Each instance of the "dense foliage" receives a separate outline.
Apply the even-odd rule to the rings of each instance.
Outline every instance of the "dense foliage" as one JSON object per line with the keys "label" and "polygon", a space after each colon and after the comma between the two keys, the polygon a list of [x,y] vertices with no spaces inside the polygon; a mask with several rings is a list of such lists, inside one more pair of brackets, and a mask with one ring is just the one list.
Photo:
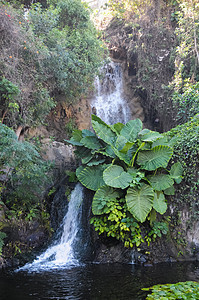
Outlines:
{"label": "dense foliage", "polygon": [[[0,6],[0,26],[1,30],[0,55],[0,84],[1,88],[0,93],[1,100],[0,105],[0,119],[8,126],[15,128],[20,125],[25,125],[32,126],[41,123],[54,105],[53,101],[50,96],[47,86],[41,76],[44,71],[42,64],[42,60],[39,55],[39,49],[41,45],[40,41],[36,40],[29,24],[29,20],[25,20],[21,10],[16,11],[10,7]],[[13,95],[13,87],[18,90]]]}
{"label": "dense foliage", "polygon": [[157,299],[160,300],[164,300],[168,299],[173,300],[177,299],[178,300],[182,299],[186,300],[190,300],[190,299],[194,300],[199,298],[199,282],[188,281],[186,282],[179,282],[175,284],[169,284],[161,285],[163,284],[156,285],[152,287],[142,289],[145,291],[150,291],[153,293],[148,295],[146,299],[149,300],[153,300]]}
{"label": "dense foliage", "polygon": [[176,49],[175,58],[175,71],[173,80],[171,85],[173,89],[173,93],[171,98],[177,114],[176,119],[176,124],[182,124],[190,120],[195,114],[199,114],[199,89],[198,91],[199,86],[198,82],[199,78],[199,51],[198,47],[199,25],[199,8],[198,1],[194,0],[190,1],[184,0],[182,1],[177,1],[175,14],[175,18],[177,25],[175,32],[177,39],[178,44]]}
{"label": "dense foliage", "polygon": [[29,212],[33,205],[37,206],[42,196],[42,191],[49,181],[49,177],[47,175],[50,169],[49,163],[43,161],[41,158],[37,148],[28,142],[19,142],[15,133],[10,128],[3,124],[0,124],[0,137],[1,135],[0,144],[0,197],[3,192],[6,196],[4,196],[6,205],[11,209],[23,211],[24,213]]}
{"label": "dense foliage", "polygon": [[151,1],[147,0],[121,0],[109,0],[107,5],[112,12],[113,15],[117,17],[122,19],[124,18],[126,19],[133,15],[137,17],[139,17],[143,14],[146,9],[146,8],[150,7],[151,3]]}
{"label": "dense foliage", "polygon": [[183,88],[181,93],[178,91],[174,91],[172,99],[174,104],[176,105],[177,109],[177,113],[176,120],[178,124],[182,124],[187,122],[188,121],[197,114],[199,115],[199,82],[198,82],[194,84],[187,83]]}
{"label": "dense foliage", "polygon": [[[37,125],[44,122],[46,117],[50,111],[56,104],[56,95],[62,93],[65,97],[66,101],[70,103],[74,101],[81,93],[85,93],[89,88],[101,62],[104,51],[101,41],[97,38],[97,33],[90,19],[89,10],[80,0],[62,0],[58,1],[49,1],[48,8],[43,8],[39,2],[32,5],[28,13],[24,17],[24,11],[19,9],[16,10],[9,6],[5,5],[0,5],[0,32],[1,36],[0,49],[0,94],[1,98],[0,109],[0,119],[7,125],[14,128],[20,125],[29,126]],[[10,93],[8,82],[12,87],[17,87],[17,93]]]}
{"label": "dense foliage", "polygon": [[93,80],[95,74],[100,64],[100,58],[102,58],[103,50],[102,43],[97,38],[97,33],[90,19],[89,11],[85,4],[78,0],[66,0],[53,2],[46,10],[38,3],[32,6],[29,14],[34,34],[42,41],[43,45],[47,52],[44,62],[47,74],[45,74],[51,82],[55,89],[65,93],[66,97],[70,100],[81,93],[87,91]]}
{"label": "dense foliage", "polygon": [[193,118],[191,118],[189,122],[185,123],[174,128],[170,131],[166,133],[169,137],[176,137],[176,142],[174,146],[174,152],[173,161],[177,160],[181,162],[184,170],[184,178],[182,184],[178,188],[178,195],[175,200],[174,207],[178,206],[176,213],[180,221],[181,217],[181,213],[179,210],[180,207],[188,207],[190,215],[188,219],[188,225],[190,228],[193,224],[193,221],[197,221],[199,209],[198,205],[199,177],[198,151],[199,147],[199,116],[198,114]]}
{"label": "dense foliage", "polygon": [[196,0],[189,1],[185,0],[178,0],[178,6],[175,11],[177,24],[177,27],[175,32],[177,36],[178,40],[178,45],[176,49],[176,53],[175,66],[176,67],[175,72],[174,81],[176,89],[182,88],[184,84],[184,80],[186,82],[187,78],[191,78],[197,81],[199,80],[199,52],[198,45],[199,25],[198,20],[199,22],[199,10],[198,1]]}
{"label": "dense foliage", "polygon": [[174,182],[180,183],[182,179],[182,168],[180,163],[176,163],[171,166],[170,170],[166,169],[173,153],[172,147],[174,139],[169,140],[158,132],[151,131],[147,129],[142,129],[142,122],[138,119],[132,120],[125,124],[117,123],[114,125],[108,125],[95,115],[92,115],[92,123],[95,133],[88,130],[78,130],[74,131],[73,136],[69,142],[77,148],[76,152],[77,156],[81,158],[82,164],[76,171],[77,176],[80,182],[89,189],[96,191],[92,204],[92,211],[95,216],[91,221],[94,225],[99,234],[105,233],[107,236],[111,236],[123,241],[126,246],[133,246],[134,242],[138,247],[143,240],[140,227],[138,222],[142,223],[149,219],[152,229],[145,238],[149,243],[151,239],[150,236],[156,237],[157,235],[161,235],[161,231],[166,234],[166,228],[163,224],[156,222],[156,213],[163,214],[167,211],[167,206],[165,195],[173,195],[175,191],[173,186]]}
{"label": "dense foliage", "polygon": [[3,231],[5,226],[8,226],[9,220],[14,222],[16,227],[17,222],[24,220],[28,222],[35,218],[40,219],[42,223],[45,223],[46,228],[50,229],[48,220],[49,216],[46,212],[45,206],[43,200],[44,196],[44,192],[51,183],[50,173],[52,165],[41,158],[38,148],[32,144],[26,141],[19,141],[14,131],[5,125],[0,123],[0,210],[1,214],[0,227],[0,257],[2,254],[2,249],[6,235]]}

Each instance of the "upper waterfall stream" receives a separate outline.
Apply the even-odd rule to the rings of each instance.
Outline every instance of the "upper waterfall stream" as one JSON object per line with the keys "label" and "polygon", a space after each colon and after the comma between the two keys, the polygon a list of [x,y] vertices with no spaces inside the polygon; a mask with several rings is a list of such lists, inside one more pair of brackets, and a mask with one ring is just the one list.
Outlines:
{"label": "upper waterfall stream", "polygon": [[114,62],[105,65],[101,70],[101,76],[97,77],[95,81],[95,85],[96,93],[91,104],[93,113],[99,117],[105,122],[111,125],[118,122],[127,123],[130,119],[130,110],[125,100],[123,88],[123,78],[121,64]]}

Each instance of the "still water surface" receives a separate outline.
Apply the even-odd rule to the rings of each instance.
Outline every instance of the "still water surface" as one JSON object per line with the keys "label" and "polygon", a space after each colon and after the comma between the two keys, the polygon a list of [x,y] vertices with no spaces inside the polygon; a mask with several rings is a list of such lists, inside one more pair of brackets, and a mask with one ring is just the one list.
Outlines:
{"label": "still water surface", "polygon": [[134,300],[145,299],[146,293],[140,290],[143,287],[148,287],[155,284],[162,283],[174,283],[179,281],[194,280],[199,281],[199,262],[192,263],[187,263],[159,264],[152,267],[142,267],[134,265],[115,264],[103,265],[89,264],[68,269],[57,269],[49,271],[35,272],[28,273],[28,271],[0,273],[0,299],[3,300],[56,299],[79,300]]}

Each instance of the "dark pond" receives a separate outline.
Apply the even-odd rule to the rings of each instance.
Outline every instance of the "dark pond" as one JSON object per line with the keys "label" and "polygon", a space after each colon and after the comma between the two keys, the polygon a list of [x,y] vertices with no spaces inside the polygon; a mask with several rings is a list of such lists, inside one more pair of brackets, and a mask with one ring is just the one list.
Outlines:
{"label": "dark pond", "polygon": [[143,287],[148,287],[155,284],[162,283],[174,283],[179,281],[194,280],[199,280],[199,263],[192,263],[187,263],[159,264],[152,267],[144,267],[133,265],[116,264],[104,265],[89,264],[84,266],[76,267],[69,269],[63,269],[29,273],[24,271],[18,272],[7,272],[0,273],[0,299],[3,300],[56,299],[85,300],[132,300],[145,299],[146,294],[140,289]]}

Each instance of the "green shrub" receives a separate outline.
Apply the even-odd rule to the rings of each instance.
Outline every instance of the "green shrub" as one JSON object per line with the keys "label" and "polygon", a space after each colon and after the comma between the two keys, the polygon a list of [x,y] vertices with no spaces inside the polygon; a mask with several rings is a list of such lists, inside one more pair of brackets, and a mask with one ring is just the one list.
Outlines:
{"label": "green shrub", "polygon": [[91,220],[99,234],[105,233],[107,236],[111,236],[123,241],[126,246],[139,245],[144,240],[141,234],[140,223],[150,221],[151,228],[146,235],[145,239],[148,243],[163,233],[167,233],[167,226],[155,222],[157,213],[163,215],[167,209],[167,205],[165,195],[173,195],[175,191],[173,186],[174,182],[180,183],[182,179],[182,165],[178,162],[172,165],[170,170],[166,169],[173,153],[173,145],[174,139],[169,140],[161,134],[147,129],[142,129],[142,122],[138,119],[129,121],[126,125],[119,123],[112,125],[108,125],[95,115],[92,115],[92,123],[95,133],[88,130],[75,130],[69,143],[76,146],[76,154],[81,160],[82,164],[76,171],[77,178],[84,186],[91,190],[95,191],[92,204],[92,211],[95,216]]}
{"label": "green shrub", "polygon": [[182,124],[188,121],[190,121],[191,117],[194,117],[194,115],[199,114],[199,82],[195,83],[197,84],[191,84],[189,83],[184,86],[182,94],[176,91],[173,95],[172,98],[174,104],[177,108],[177,115],[176,120],[178,124]]}
{"label": "green shrub", "polygon": [[0,81],[0,90],[1,108],[2,112],[1,117],[2,117],[1,122],[3,122],[5,118],[8,111],[13,114],[19,111],[19,105],[15,100],[15,98],[20,92],[19,88],[11,82],[5,78],[3,77]]}
{"label": "green shrub", "polygon": [[50,164],[42,160],[39,153],[37,148],[32,144],[28,142],[18,142],[15,132],[3,124],[0,124],[0,168],[1,172],[4,176],[3,185],[4,187],[8,187],[6,191],[4,191],[6,196],[5,198],[6,204],[10,207],[20,208],[24,210],[30,210],[31,206],[39,202],[40,199],[42,199],[42,192],[49,179],[48,173],[50,169]]}
{"label": "green shrub", "polygon": [[[48,53],[43,46],[42,41],[36,38],[31,29],[29,20],[24,19],[23,11],[21,9],[16,10],[10,7],[6,7],[0,6],[0,27],[2,28],[0,46],[0,61],[1,69],[0,74],[2,95],[1,93],[0,112],[0,118],[4,120],[4,123],[10,127],[16,128],[18,125],[30,126],[44,123],[45,117],[54,106],[53,100],[50,96],[50,91],[46,82],[45,70],[42,62]],[[6,115],[5,112],[6,107],[7,108]]]}
{"label": "green shrub", "polygon": [[91,85],[101,63],[104,51],[101,42],[97,37],[97,33],[90,19],[89,11],[83,3],[79,0],[63,0],[57,2],[45,9],[42,8],[40,4],[33,4],[30,11],[31,25],[35,35],[41,39],[48,52],[43,61],[43,65],[46,71],[46,75],[50,82],[53,89],[66,94],[66,97],[68,101],[74,100],[79,94],[86,92]]}

